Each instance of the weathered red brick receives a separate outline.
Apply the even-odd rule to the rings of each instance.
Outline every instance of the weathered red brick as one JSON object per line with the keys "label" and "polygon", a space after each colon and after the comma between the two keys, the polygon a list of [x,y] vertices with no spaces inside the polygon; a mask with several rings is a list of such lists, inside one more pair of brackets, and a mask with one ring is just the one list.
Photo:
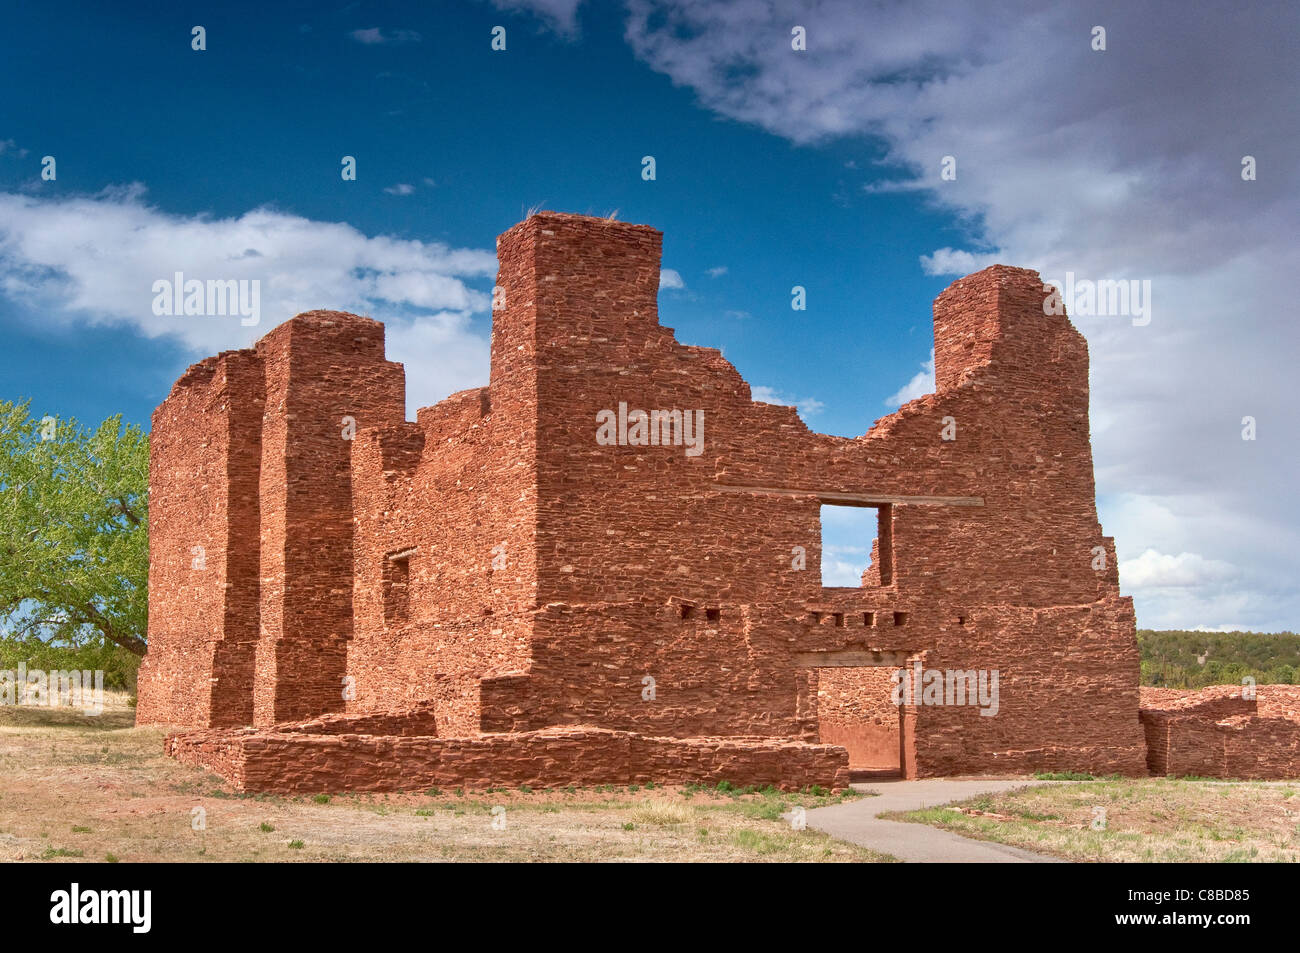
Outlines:
{"label": "weathered red brick", "polygon": [[[140,720],[210,729],[174,736],[170,748],[254,789],[380,789],[429,783],[547,783],[722,778],[740,783],[842,784],[846,764],[874,768],[891,757],[907,776],[1046,770],[1146,773],[1132,601],[1119,593],[1114,544],[1098,524],[1089,433],[1087,344],[1064,316],[1043,314],[1044,286],[1035,272],[998,265],[953,283],[935,302],[936,393],[911,402],[852,439],[812,433],[791,408],[753,402],[749,386],[717,350],[683,345],[657,319],[661,233],[644,226],[544,212],[508,230],[497,242],[504,307],[494,313],[490,386],[458,393],[404,421],[402,368],[385,360],[380,325],[349,314],[311,311],[277,328],[252,350],[226,353],[190,368],[154,416],[150,648],[140,681]],[[820,582],[820,505],[850,498],[882,506],[881,536],[862,588],[823,589]],[[984,718],[978,706],[889,705],[887,673],[918,661],[927,669],[999,671],[998,715]],[[704,452],[693,457],[681,446],[606,446],[596,442],[597,413],[629,409],[704,411]],[[207,547],[208,570],[188,569],[192,545]],[[342,440],[342,416],[356,418],[356,440]],[[806,549],[806,570],[794,568],[793,548]]]}

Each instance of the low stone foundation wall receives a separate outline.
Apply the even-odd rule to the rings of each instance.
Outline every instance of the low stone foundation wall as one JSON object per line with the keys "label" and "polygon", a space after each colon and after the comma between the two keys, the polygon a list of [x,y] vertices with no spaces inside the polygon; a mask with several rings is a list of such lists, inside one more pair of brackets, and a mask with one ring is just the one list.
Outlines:
{"label": "low stone foundation wall", "polygon": [[330,734],[258,729],[202,729],[169,735],[165,743],[168,755],[215,772],[243,792],[308,793],[418,790],[432,786],[477,788],[527,785],[539,788],[594,784],[697,783],[712,785],[724,780],[738,785],[773,786],[790,791],[815,786],[837,791],[848,785],[848,756],[844,747],[765,739],[658,738],[595,728],[570,727],[462,738],[361,734]]}
{"label": "low stone foundation wall", "polygon": [[1143,689],[1141,715],[1147,743],[1148,767],[1153,776],[1194,776],[1233,779],[1300,779],[1300,686],[1258,686],[1254,698],[1243,698],[1238,686],[1213,686],[1193,693],[1166,689]]}

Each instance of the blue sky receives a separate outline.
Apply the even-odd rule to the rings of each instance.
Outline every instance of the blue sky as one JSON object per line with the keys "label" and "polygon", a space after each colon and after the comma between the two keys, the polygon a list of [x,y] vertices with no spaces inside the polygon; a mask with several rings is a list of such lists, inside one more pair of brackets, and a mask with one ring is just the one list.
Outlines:
{"label": "blue sky", "polygon": [[[663,264],[681,279],[660,293],[660,318],[685,342],[721,347],[761,397],[796,404],[814,429],[856,436],[902,401],[929,390],[930,302],[953,279],[997,259],[1059,275],[1151,279],[1157,308],[1149,328],[1116,317],[1075,318],[1092,346],[1094,432],[1103,527],[1118,538],[1122,579],[1145,626],[1297,628],[1298,509],[1285,500],[1296,459],[1289,364],[1297,354],[1293,302],[1270,283],[1295,273],[1296,120],[1278,113],[1274,93],[1295,94],[1294,14],[1281,6],[1246,15],[1211,7],[1191,18],[1100,3],[1062,14],[1038,4],[955,11],[941,5],[769,4],[737,0],[711,5],[503,0],[497,3],[134,4],[129,18],[100,4],[53,2],[7,10],[0,38],[0,328],[0,397],[31,397],[35,410],[92,421],[117,412],[143,425],[183,368],[211,352],[244,345],[296,311],[318,306],[363,311],[390,323],[390,356],[407,363],[413,407],[486,380],[494,238],[536,205],[651,224],[665,232]],[[200,278],[221,265],[264,282],[262,326],[242,329],[237,319],[154,317],[150,282],[180,269]],[[1244,189],[1236,165],[1244,153],[1260,153],[1265,176]],[[939,156],[958,156],[958,181],[938,181]],[[1088,49],[1092,24],[1109,23],[1109,49]],[[809,50],[790,51],[790,24],[807,25]],[[1240,441],[1242,415],[1260,419],[1260,440]],[[790,311],[792,285],[808,288],[808,311]],[[342,156],[357,157],[357,181],[340,179]],[[44,155],[56,157],[57,180],[40,180]],[[643,155],[656,157],[657,180],[641,180]],[[205,27],[207,50],[191,50],[193,25]],[[489,48],[496,25],[506,27],[506,52]]]}
{"label": "blue sky", "polygon": [[[3,156],[3,186],[18,191],[39,172],[39,153],[56,155],[58,180],[35,194],[96,193],[108,187],[142,183],[146,201],[171,215],[232,217],[263,205],[314,220],[349,223],[362,232],[484,249],[534,205],[652,224],[665,232],[664,266],[680,273],[686,288],[664,293],[660,316],[684,341],[722,347],[748,380],[798,398],[814,396],[826,406],[814,419],[823,430],[853,435],[890,409],[882,402],[929,356],[929,302],[949,282],[920,272],[918,255],[959,239],[948,217],[926,210],[919,196],[868,196],[861,187],[884,170],[857,169],[870,145],[804,148],[695,107],[693,94],[639,63],[621,38],[621,19],[609,8],[584,15],[580,40],[538,30],[534,19],[501,14],[487,5],[340,8],[337,12],[280,11],[245,5],[156,5],[157,14],[124,21],[93,4],[73,4],[59,17],[42,8],[20,11],[5,59],[31,93],[8,97],[11,115],[5,134],[30,154]],[[46,322],[20,322],[21,302],[5,302],[3,316],[19,340],[0,359],[11,388],[61,412],[93,417],[119,411],[142,423],[193,354],[123,329],[87,336],[82,326],[52,338]],[[422,40],[363,44],[349,34],[375,27],[418,32]],[[120,353],[131,373],[92,387],[84,379],[105,374],[104,349]],[[794,283],[815,289],[807,318],[794,319],[788,301]],[[344,183],[338,171],[343,154],[358,158],[358,180]],[[499,22],[507,27],[507,52],[490,51],[490,29]],[[190,50],[191,24],[207,27],[208,51]],[[642,156],[656,157],[657,181],[641,180]],[[472,324],[486,334],[490,315],[479,312]],[[408,196],[384,191],[404,184],[415,188]],[[489,290],[490,275],[472,283]]]}

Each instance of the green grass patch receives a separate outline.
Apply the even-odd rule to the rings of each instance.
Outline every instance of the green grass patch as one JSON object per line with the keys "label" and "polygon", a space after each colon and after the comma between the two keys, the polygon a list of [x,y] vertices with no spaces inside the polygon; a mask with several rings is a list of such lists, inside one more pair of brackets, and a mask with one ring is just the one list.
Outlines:
{"label": "green grass patch", "polygon": [[77,849],[63,848],[51,848],[46,849],[41,855],[41,859],[50,859],[58,857],[80,858],[84,856],[83,851]]}

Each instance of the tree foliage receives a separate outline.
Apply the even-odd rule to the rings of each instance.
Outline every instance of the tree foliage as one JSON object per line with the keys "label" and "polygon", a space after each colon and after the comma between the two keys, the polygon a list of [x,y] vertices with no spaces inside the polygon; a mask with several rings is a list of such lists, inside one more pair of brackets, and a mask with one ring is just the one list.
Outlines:
{"label": "tree foliage", "polygon": [[147,531],[148,439],[138,426],[123,424],[119,414],[93,429],[82,429],[75,419],[33,418],[28,403],[0,402],[0,654],[48,656],[51,649],[64,648],[104,658],[124,649],[138,657],[144,653],[147,616],[148,541]]}
{"label": "tree foliage", "polygon": [[1293,633],[1216,632],[1139,630],[1137,634],[1141,659],[1141,680],[1143,685],[1177,688],[1198,688],[1218,684],[1240,684],[1243,677],[1250,676],[1259,684],[1295,684],[1300,681],[1300,635]]}

